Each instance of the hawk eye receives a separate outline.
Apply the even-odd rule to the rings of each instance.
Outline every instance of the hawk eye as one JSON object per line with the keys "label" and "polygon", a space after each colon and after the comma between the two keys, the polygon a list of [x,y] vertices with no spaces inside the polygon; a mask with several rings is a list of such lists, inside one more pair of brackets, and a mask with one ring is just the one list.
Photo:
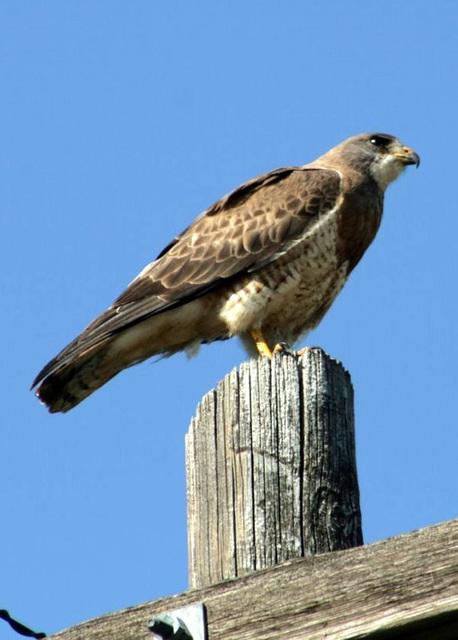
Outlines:
{"label": "hawk eye", "polygon": [[370,138],[369,142],[375,146],[378,147],[386,146],[390,143],[390,139],[385,136],[378,135],[374,135]]}

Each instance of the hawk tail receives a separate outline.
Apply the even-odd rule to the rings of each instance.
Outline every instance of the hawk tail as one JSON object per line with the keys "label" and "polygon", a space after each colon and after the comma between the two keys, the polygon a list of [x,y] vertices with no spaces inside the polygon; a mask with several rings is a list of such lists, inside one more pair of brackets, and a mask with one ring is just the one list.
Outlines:
{"label": "hawk tail", "polygon": [[47,365],[37,377],[31,387],[38,385],[36,395],[42,403],[48,408],[51,413],[66,412],[73,408],[118,373],[123,367],[114,368],[112,359],[105,358],[108,345],[104,342],[95,346],[72,359],[62,358],[58,356]]}

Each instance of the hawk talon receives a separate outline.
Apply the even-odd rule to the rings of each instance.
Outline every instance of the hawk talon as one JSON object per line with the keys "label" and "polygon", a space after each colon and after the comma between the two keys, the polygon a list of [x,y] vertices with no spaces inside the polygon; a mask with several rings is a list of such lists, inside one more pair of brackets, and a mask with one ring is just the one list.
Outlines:
{"label": "hawk talon", "polygon": [[282,342],[283,343],[277,343],[274,348],[272,352],[272,356],[273,355],[281,353],[286,353],[287,351],[287,347],[286,343]]}

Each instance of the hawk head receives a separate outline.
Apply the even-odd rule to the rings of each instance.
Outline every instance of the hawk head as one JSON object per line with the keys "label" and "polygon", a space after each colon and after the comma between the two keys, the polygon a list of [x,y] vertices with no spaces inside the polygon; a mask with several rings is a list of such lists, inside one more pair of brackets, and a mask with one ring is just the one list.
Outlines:
{"label": "hawk head", "polygon": [[383,191],[394,180],[402,173],[406,166],[415,164],[418,168],[421,159],[412,149],[406,146],[397,138],[391,135],[382,133],[368,133],[353,136],[331,150],[319,159],[320,163],[337,158],[344,161],[358,170],[369,173]]}

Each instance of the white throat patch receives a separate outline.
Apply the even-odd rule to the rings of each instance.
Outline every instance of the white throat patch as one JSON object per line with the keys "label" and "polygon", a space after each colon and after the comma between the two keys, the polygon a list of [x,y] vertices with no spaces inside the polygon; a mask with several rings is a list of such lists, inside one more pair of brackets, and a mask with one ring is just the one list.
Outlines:
{"label": "white throat patch", "polygon": [[374,162],[370,167],[370,172],[372,176],[376,181],[382,190],[384,191],[391,182],[393,181],[404,171],[405,167],[397,158],[391,155],[387,155],[378,162]]}

